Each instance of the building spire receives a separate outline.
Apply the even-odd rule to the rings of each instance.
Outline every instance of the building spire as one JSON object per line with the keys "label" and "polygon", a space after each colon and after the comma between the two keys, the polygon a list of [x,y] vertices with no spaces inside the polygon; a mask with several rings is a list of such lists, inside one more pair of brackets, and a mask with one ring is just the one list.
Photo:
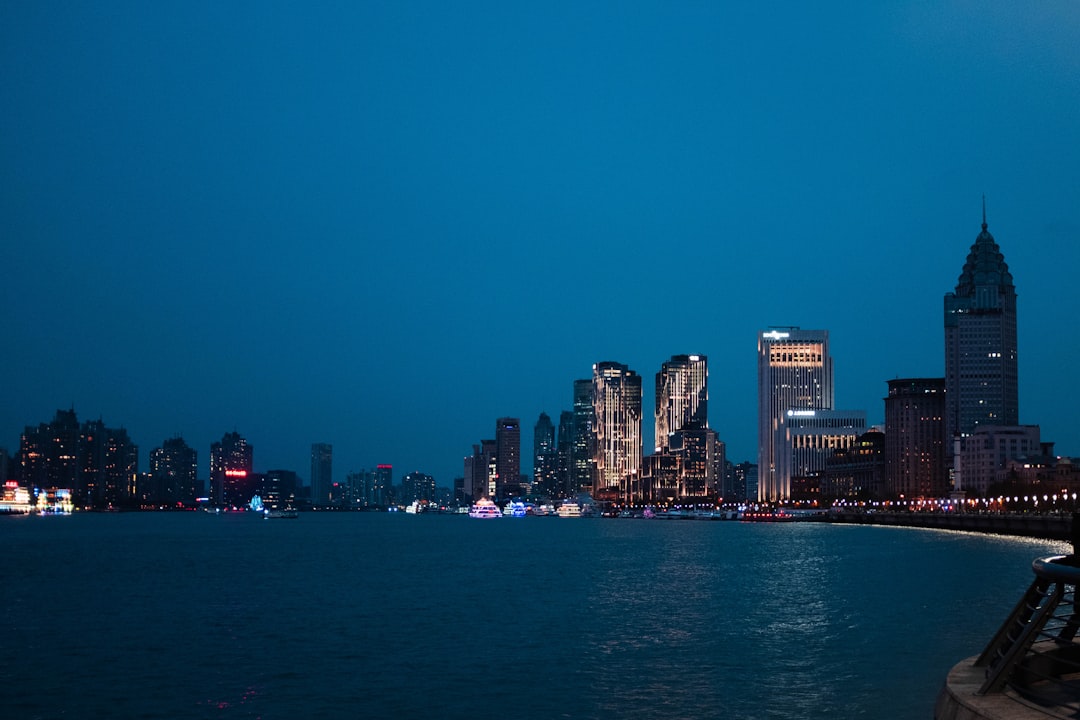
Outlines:
{"label": "building spire", "polygon": [[982,196],[982,230],[986,231],[988,227],[986,217],[986,198],[984,193]]}

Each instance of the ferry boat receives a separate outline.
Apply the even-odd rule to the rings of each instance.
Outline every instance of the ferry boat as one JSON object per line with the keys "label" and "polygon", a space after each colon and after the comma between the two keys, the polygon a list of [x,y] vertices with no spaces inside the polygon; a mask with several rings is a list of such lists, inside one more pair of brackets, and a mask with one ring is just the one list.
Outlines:
{"label": "ferry boat", "polygon": [[582,517],[582,510],[580,505],[574,501],[564,501],[557,510],[557,516],[564,518],[570,517],[568,518]]}
{"label": "ferry boat", "polygon": [[514,501],[507,503],[502,514],[511,517],[525,517],[527,513],[526,505],[520,501]]}
{"label": "ferry boat", "polygon": [[469,512],[470,517],[483,519],[498,518],[502,516],[501,512],[497,505],[492,501],[486,498],[482,498],[475,503],[471,508]]}

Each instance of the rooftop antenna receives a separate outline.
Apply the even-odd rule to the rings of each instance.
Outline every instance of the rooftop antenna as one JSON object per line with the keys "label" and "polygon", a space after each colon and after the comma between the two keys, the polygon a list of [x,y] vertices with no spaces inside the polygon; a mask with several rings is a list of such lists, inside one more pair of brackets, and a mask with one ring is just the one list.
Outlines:
{"label": "rooftop antenna", "polygon": [[984,193],[982,196],[982,230],[986,231],[988,227],[986,217],[986,198]]}

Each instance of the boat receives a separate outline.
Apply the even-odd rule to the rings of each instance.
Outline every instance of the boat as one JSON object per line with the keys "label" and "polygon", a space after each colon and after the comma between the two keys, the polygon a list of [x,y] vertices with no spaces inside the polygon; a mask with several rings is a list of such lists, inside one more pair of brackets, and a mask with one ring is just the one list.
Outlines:
{"label": "boat", "polygon": [[299,514],[297,510],[293,508],[277,508],[273,509],[269,508],[264,508],[263,515],[264,519],[295,519],[299,517]]}
{"label": "boat", "polygon": [[475,503],[471,508],[469,512],[470,517],[483,519],[498,518],[502,516],[500,509],[494,502],[486,498],[482,498]]}
{"label": "boat", "polygon": [[511,517],[525,517],[527,513],[526,505],[520,501],[513,501],[508,503],[504,509],[504,515]]}
{"label": "boat", "polygon": [[577,502],[569,500],[562,503],[557,510],[557,515],[564,518],[569,517],[569,518],[582,517],[582,508]]}
{"label": "boat", "polygon": [[414,500],[411,504],[406,507],[405,512],[409,514],[417,514],[422,511],[420,509],[420,504],[419,500]]}

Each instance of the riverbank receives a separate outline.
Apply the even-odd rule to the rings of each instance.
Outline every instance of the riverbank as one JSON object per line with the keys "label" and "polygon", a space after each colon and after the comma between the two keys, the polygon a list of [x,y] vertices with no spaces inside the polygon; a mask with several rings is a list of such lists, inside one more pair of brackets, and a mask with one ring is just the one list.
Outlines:
{"label": "riverbank", "polygon": [[1006,514],[950,512],[866,512],[833,510],[825,517],[826,521],[834,523],[932,528],[1038,538],[1043,539],[1068,541],[1073,539],[1073,514]]}

